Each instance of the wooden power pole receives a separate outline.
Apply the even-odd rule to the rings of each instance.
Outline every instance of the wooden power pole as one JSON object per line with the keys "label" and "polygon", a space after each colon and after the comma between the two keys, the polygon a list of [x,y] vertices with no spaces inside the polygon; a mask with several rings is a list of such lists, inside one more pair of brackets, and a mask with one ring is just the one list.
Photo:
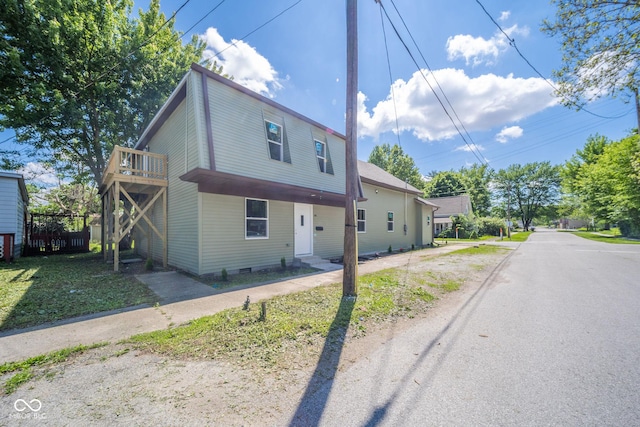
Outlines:
{"label": "wooden power pole", "polygon": [[358,261],[357,250],[357,229],[356,206],[358,195],[357,140],[357,102],[358,60],[357,19],[357,0],[346,0],[347,11],[346,15],[347,33],[347,71],[346,94],[346,139],[345,143],[346,157],[345,220],[343,268],[343,297],[357,296],[357,265]]}

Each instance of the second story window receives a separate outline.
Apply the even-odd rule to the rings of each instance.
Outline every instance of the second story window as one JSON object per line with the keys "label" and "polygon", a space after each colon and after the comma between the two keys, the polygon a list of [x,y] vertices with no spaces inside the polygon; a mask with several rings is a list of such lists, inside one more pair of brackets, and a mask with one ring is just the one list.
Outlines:
{"label": "second story window", "polygon": [[325,143],[321,141],[315,140],[315,144],[317,160],[318,160],[319,168],[321,172],[325,173],[327,172],[326,167],[327,160],[326,151],[326,145]]}
{"label": "second story window", "polygon": [[282,126],[267,120],[265,120],[266,132],[269,152],[270,158],[274,160],[283,161],[283,131]]}

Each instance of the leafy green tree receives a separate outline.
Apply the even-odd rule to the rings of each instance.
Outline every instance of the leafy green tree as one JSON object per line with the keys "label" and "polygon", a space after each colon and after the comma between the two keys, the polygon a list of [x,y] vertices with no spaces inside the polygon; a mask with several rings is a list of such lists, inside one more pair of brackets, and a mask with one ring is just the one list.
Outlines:
{"label": "leafy green tree", "polygon": [[470,167],[462,167],[459,172],[461,180],[470,198],[475,215],[480,216],[488,216],[491,206],[491,193],[489,187],[490,182],[492,178],[492,170],[485,164],[481,165],[475,164]]}
{"label": "leafy green tree", "polygon": [[598,135],[588,137],[583,149],[578,149],[574,155],[563,166],[560,171],[562,181],[562,196],[558,211],[561,216],[577,218],[592,218],[595,214],[595,208],[590,213],[586,205],[585,195],[581,189],[582,178],[590,166],[596,163],[607,145],[611,143],[606,137]]}
{"label": "leafy green tree", "polygon": [[638,103],[638,94],[640,75],[640,53],[638,37],[640,33],[640,5],[637,1],[617,0],[585,0],[579,1],[551,0],[557,7],[555,21],[545,20],[541,30],[549,35],[558,37],[562,40],[563,66],[554,72],[559,81],[560,86],[558,92],[567,106],[579,106],[584,103],[583,98],[589,100],[602,96],[623,93],[631,94],[635,96],[639,127],[640,127],[640,111]]}
{"label": "leafy green tree", "polygon": [[75,173],[81,164],[81,174],[100,184],[106,160],[115,145],[132,145],[192,63],[200,60],[204,45],[195,37],[184,46],[180,34],[173,29],[173,23],[160,13],[159,0],[152,0],[148,11],[141,10],[137,19],[129,19],[133,3],[129,0],[98,1],[94,0],[4,0],[0,9],[0,57],[3,65],[0,69],[0,128],[14,128],[17,142],[28,146],[31,156],[64,172],[67,167]]}
{"label": "leafy green tree", "polygon": [[413,159],[407,154],[403,150],[398,144],[391,146],[388,143],[383,145],[374,147],[369,157],[368,162],[374,164],[400,179],[419,189],[423,189],[424,185],[424,181]]}
{"label": "leafy green tree", "polygon": [[438,173],[434,176],[425,185],[425,196],[429,198],[455,196],[467,193],[467,189],[463,181],[463,178],[460,173],[453,171],[444,171]]}
{"label": "leafy green tree", "polygon": [[499,197],[508,204],[511,218],[520,217],[524,229],[528,230],[535,218],[546,208],[555,204],[559,198],[560,178],[559,167],[553,166],[548,162],[536,162],[524,165],[515,164],[497,172],[496,176],[497,192]]}
{"label": "leafy green tree", "polygon": [[597,219],[613,223],[622,221],[628,223],[626,234],[640,235],[640,169],[638,165],[640,158],[640,137],[632,136],[617,142],[613,142],[605,146],[604,150],[594,163],[585,164],[582,168],[575,188],[587,212]]}

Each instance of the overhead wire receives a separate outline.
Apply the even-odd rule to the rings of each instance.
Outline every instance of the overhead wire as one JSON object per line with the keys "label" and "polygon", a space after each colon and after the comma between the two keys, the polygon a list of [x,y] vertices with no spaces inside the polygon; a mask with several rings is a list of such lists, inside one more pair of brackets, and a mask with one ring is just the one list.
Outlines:
{"label": "overhead wire", "polygon": [[284,14],[285,13],[303,1],[299,0],[294,3],[279,13],[275,16],[256,28],[245,35],[239,39],[235,41],[228,46],[211,57],[213,58],[217,57],[222,53],[232,47],[234,47],[241,41],[242,41],[267,25]]}
{"label": "overhead wire", "polygon": [[396,129],[396,134],[398,142],[399,147],[402,147],[400,137],[400,131],[398,117],[396,102],[395,91],[394,87],[390,61],[389,52],[387,41],[386,31],[384,23],[384,18],[382,13],[382,9],[380,9],[380,16],[386,55],[387,64],[390,82],[391,95],[392,97],[394,110]]}
{"label": "overhead wire", "polygon": [[[169,18],[165,19],[165,21],[139,45],[134,48],[122,58],[125,59],[131,56],[145,46],[149,44],[154,37],[159,33],[161,29],[165,27],[170,21],[174,20],[177,15],[191,0],[185,0],[172,14]],[[70,93],[71,98],[76,98],[80,91],[88,89],[98,81],[114,70],[120,64],[116,63],[100,74],[97,77],[87,84],[80,90]],[[5,143],[13,140],[17,140],[17,134],[4,140],[0,143]],[[221,4],[226,0],[222,0],[215,8],[206,15],[207,16]],[[165,51],[163,50],[156,52],[156,56]],[[8,155],[6,151],[4,155]],[[67,101],[64,98],[63,101]]]}
{"label": "overhead wire", "polygon": [[483,156],[485,163],[488,160],[481,154],[477,144],[476,144],[464,125],[464,122],[460,118],[441,85],[440,84],[419,46],[408,27],[402,15],[395,4],[394,0],[390,0],[407,33],[408,34],[430,73],[432,77],[450,108],[467,136],[472,142],[473,146],[469,146],[469,148],[472,152],[476,150],[479,156]]}
{"label": "overhead wire", "polygon": [[221,0],[220,2],[211,9],[200,19],[185,31],[181,37],[182,38],[186,36],[192,30],[212,13],[222,5],[226,0]]}
{"label": "overhead wire", "polygon": [[376,0],[382,9],[396,35],[417,68],[419,72],[431,90],[443,110],[462,139],[480,163],[488,165],[488,162],[478,154],[467,140],[456,123],[441,99],[425,75],[424,72],[418,63],[413,54],[400,34],[397,28],[389,16],[381,0]]}
{"label": "overhead wire", "polygon": [[[507,39],[510,46],[514,48],[517,53],[533,71],[545,81],[557,94],[558,88],[533,65],[524,55],[520,50],[517,45],[514,38],[510,37],[504,29],[499,24],[487,10],[480,0],[475,0],[483,11],[499,30]],[[624,115],[614,117],[601,115],[593,112],[574,102],[569,103],[576,108],[596,117],[607,119],[616,119],[624,117]]]}

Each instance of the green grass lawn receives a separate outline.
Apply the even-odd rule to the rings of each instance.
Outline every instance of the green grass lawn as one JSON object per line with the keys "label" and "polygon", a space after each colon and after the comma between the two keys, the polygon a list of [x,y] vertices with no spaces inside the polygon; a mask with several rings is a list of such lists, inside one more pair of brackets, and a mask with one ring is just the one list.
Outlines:
{"label": "green grass lawn", "polygon": [[341,298],[342,284],[336,284],[314,288],[306,291],[272,298],[266,301],[267,321],[260,321],[260,304],[252,304],[247,311],[240,308],[229,309],[211,316],[207,316],[175,328],[138,335],[127,340],[137,349],[179,358],[220,359],[232,361],[241,365],[246,363],[268,368],[289,366],[291,361],[285,354],[306,354],[320,342],[335,342],[339,347],[349,327],[349,335],[365,334],[371,322],[378,323],[404,317],[412,317],[427,310],[440,295],[458,290],[465,280],[458,272],[432,273],[428,270],[428,263],[460,257],[469,257],[505,253],[506,249],[497,246],[481,245],[476,248],[468,248],[424,260],[426,270],[408,271],[406,267],[387,269],[358,277],[358,299],[348,300]]}
{"label": "green grass lawn", "polygon": [[504,240],[518,242],[523,242],[527,240],[528,238],[532,233],[531,231],[521,231],[519,232],[512,232],[510,238],[505,237]]}
{"label": "green grass lawn", "polygon": [[633,240],[625,238],[613,232],[606,233],[602,232],[571,231],[571,233],[583,238],[596,241],[609,243],[616,244],[640,244],[640,240]]}
{"label": "green grass lawn", "polygon": [[158,298],[146,287],[130,275],[113,272],[113,265],[105,263],[101,254],[97,253],[82,254],[22,257],[11,264],[0,263],[0,330],[4,330],[27,327],[86,314],[107,311],[145,303],[153,304]]}

